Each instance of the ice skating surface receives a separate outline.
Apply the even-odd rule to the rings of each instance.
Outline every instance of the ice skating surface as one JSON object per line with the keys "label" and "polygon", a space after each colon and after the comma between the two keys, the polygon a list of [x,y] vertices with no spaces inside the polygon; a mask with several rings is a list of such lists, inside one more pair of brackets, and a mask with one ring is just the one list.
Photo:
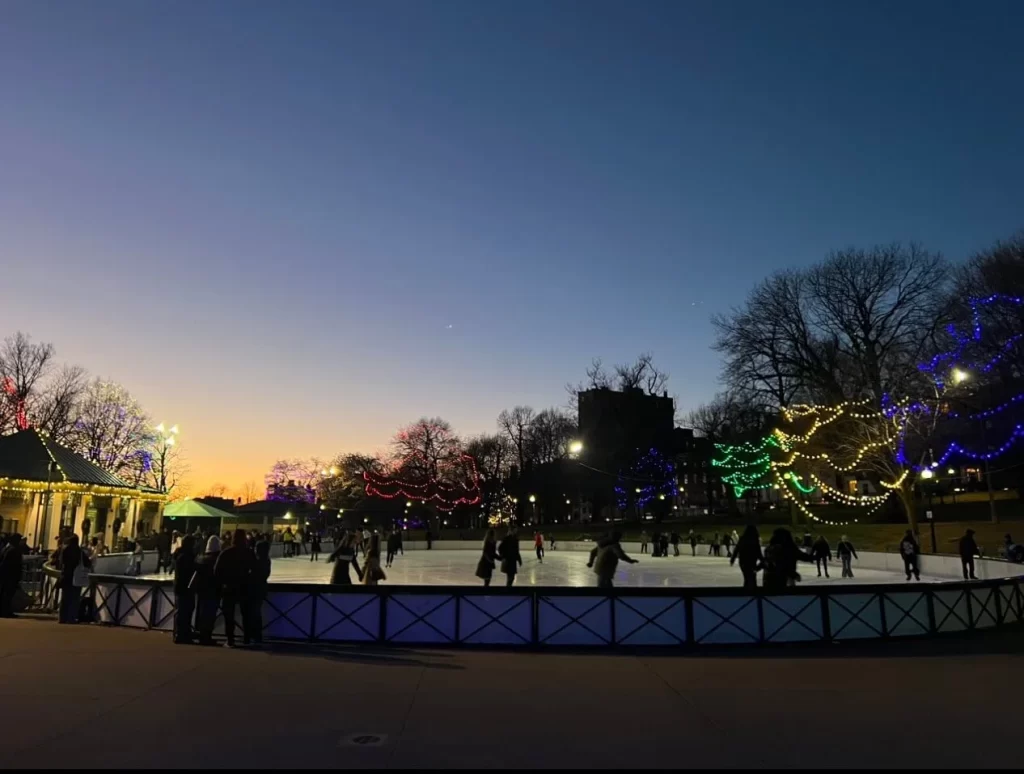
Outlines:
{"label": "ice skating surface", "polygon": [[[741,586],[739,566],[730,566],[727,557],[691,556],[685,553],[679,557],[652,558],[647,554],[632,554],[640,563],[633,565],[620,564],[614,582],[616,586],[628,587]],[[388,585],[480,585],[481,581],[474,576],[480,553],[470,550],[416,550],[397,557],[393,566],[385,569]],[[547,551],[543,563],[537,561],[533,551],[525,544],[521,546],[523,561],[515,585],[588,587],[596,585],[594,573],[586,565],[588,553],[579,551]],[[277,583],[329,583],[332,567],[324,558],[314,563],[306,556],[294,558],[273,559],[270,581]],[[815,565],[802,563],[798,568],[804,586],[822,583],[841,584],[903,583],[906,579],[902,573],[858,568],[855,560],[853,565],[854,579],[842,579],[840,563],[833,561],[830,566],[831,579],[818,578]],[[492,581],[493,585],[504,585],[505,577],[496,572]],[[929,578],[922,576],[922,580],[941,580]]]}

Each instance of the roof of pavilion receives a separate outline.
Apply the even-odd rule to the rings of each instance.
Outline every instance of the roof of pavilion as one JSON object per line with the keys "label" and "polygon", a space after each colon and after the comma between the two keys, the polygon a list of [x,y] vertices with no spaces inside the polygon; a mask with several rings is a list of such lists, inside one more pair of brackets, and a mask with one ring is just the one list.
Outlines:
{"label": "roof of pavilion", "polygon": [[[0,437],[0,489],[7,490],[42,491],[48,488],[56,492],[64,491],[139,497],[152,500],[167,500],[167,495],[152,489],[130,484],[73,451],[57,443],[33,427],[16,433]],[[56,464],[55,471],[49,472],[50,462]]]}

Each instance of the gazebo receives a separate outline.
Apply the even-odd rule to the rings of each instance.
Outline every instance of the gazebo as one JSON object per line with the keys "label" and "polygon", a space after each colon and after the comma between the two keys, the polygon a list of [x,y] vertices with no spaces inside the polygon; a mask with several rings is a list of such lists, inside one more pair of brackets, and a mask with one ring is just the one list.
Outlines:
{"label": "gazebo", "polygon": [[165,507],[163,513],[165,520],[173,521],[172,528],[184,533],[190,531],[189,527],[198,526],[214,527],[213,534],[220,534],[223,530],[223,526],[226,520],[236,520],[238,516],[200,501],[191,499],[186,499],[169,503]]}
{"label": "gazebo", "polygon": [[112,545],[118,534],[133,535],[148,534],[158,529],[166,494],[152,489],[131,485],[33,428],[0,437],[0,530],[24,534],[29,545],[50,548],[54,538],[64,532],[75,532],[88,537],[102,535],[105,544]]}

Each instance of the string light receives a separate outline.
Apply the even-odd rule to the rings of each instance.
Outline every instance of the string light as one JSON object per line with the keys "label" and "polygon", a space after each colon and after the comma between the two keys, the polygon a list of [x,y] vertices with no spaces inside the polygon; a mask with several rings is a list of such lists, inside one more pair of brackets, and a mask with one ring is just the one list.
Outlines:
{"label": "string light", "polygon": [[[366,482],[365,494],[389,500],[401,498],[435,504],[439,510],[450,511],[459,505],[473,505],[479,503],[481,499],[479,476],[474,458],[466,454],[459,454],[456,462],[443,461],[431,466],[422,453],[416,452],[403,459],[396,467],[397,470],[415,468],[415,461],[421,461],[424,469],[437,468],[437,476],[427,475],[427,480],[419,482],[401,479],[397,475],[383,476],[364,470],[363,477]],[[441,478],[450,471],[456,472],[448,481]]]}
{"label": "string light", "polygon": [[[765,483],[764,479],[771,469],[771,455],[764,452],[771,447],[779,448],[779,440],[773,435],[768,435],[756,442],[747,442],[735,445],[723,444],[715,444],[715,448],[726,456],[720,459],[712,459],[712,466],[732,468],[732,472],[722,476],[720,481],[733,487],[735,497],[740,498],[746,491],[765,489],[771,486],[771,482]],[[744,459],[751,455],[757,455],[752,459]]]}

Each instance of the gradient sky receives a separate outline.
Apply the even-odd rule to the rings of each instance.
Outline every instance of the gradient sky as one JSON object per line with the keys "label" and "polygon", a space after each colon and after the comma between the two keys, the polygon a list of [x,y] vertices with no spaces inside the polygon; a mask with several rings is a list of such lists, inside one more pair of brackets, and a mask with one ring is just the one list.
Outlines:
{"label": "gradient sky", "polygon": [[708,316],[740,302],[751,285],[773,269],[810,264],[832,248],[914,239],[957,260],[1024,226],[1024,2],[566,2],[417,0],[410,2],[211,2],[6,0],[0,7],[0,261],[3,267],[2,333],[23,330],[57,345],[59,357],[126,384],[157,419],[181,423],[196,493],[215,481],[235,488],[262,475],[276,457],[381,449],[397,426],[425,415],[446,417],[463,434],[492,430],[497,412],[518,403],[559,406],[594,355],[611,364],[653,350],[684,410],[714,395],[718,373]]}

